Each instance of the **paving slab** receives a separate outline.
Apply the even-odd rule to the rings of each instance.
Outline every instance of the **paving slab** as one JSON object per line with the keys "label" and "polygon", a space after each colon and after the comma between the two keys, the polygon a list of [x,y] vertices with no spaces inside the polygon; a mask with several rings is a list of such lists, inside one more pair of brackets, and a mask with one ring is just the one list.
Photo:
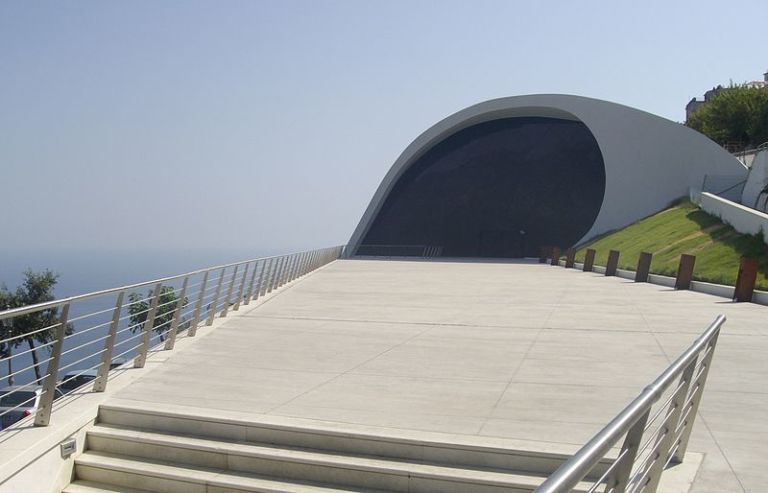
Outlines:
{"label": "paving slab", "polygon": [[300,418],[391,428],[568,444],[583,444],[648,384],[721,313],[727,315],[689,450],[700,454],[701,466],[690,490],[697,493],[730,492],[764,492],[768,479],[764,458],[768,450],[768,307],[747,303],[737,304],[723,298],[529,262],[343,260],[335,262],[293,284],[261,304],[241,308],[241,314],[204,335],[197,344],[169,356],[164,364],[115,394],[115,398],[140,405],[167,404],[217,412],[236,411],[265,416]]}

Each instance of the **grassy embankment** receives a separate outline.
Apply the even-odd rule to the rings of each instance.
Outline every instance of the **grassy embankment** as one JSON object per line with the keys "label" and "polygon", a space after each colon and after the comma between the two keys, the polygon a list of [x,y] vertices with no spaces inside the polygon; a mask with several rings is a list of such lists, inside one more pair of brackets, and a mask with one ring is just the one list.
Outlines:
{"label": "grassy embankment", "polygon": [[595,265],[606,265],[609,249],[620,250],[619,268],[635,270],[640,252],[646,251],[653,254],[651,273],[675,276],[681,253],[696,255],[694,279],[728,285],[735,285],[741,256],[759,258],[760,264],[756,288],[768,291],[768,250],[760,235],[746,235],[738,233],[731,227],[721,222],[718,218],[708,214],[689,201],[685,201],[621,229],[604,234],[580,246],[576,256],[577,262],[582,262],[586,248],[596,249]]}

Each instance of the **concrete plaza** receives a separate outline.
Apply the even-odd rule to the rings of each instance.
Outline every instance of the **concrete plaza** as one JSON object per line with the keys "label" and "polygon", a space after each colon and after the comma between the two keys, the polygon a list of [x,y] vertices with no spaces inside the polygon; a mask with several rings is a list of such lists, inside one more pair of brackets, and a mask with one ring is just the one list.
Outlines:
{"label": "concrete plaza", "polygon": [[245,307],[215,330],[202,333],[194,344],[168,355],[167,360],[112,396],[113,401],[141,406],[180,406],[208,414],[230,413],[311,419],[380,427],[567,444],[575,450],[603,426],[650,382],[721,313],[727,315],[689,450],[705,454],[691,492],[763,492],[768,479],[764,456],[768,450],[768,326],[768,307],[749,303],[737,304],[713,296],[532,263],[348,260],[335,262],[287,287],[265,302]]}

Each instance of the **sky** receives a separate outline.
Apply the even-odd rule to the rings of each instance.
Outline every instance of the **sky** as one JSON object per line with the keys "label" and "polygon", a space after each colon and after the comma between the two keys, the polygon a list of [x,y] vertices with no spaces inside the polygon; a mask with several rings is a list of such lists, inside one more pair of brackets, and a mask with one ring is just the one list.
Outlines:
{"label": "sky", "polygon": [[46,256],[51,251],[171,251],[183,255],[194,250],[253,252],[291,251],[346,242],[387,170],[406,146],[431,125],[466,106],[497,97],[539,93],[566,93],[611,100],[682,122],[686,103],[716,85],[761,79],[768,66],[764,28],[749,19],[765,19],[768,13],[766,0],[721,2],[699,1],[378,1],[35,1],[0,1],[0,199],[2,223],[0,258],[10,263],[17,254]]}

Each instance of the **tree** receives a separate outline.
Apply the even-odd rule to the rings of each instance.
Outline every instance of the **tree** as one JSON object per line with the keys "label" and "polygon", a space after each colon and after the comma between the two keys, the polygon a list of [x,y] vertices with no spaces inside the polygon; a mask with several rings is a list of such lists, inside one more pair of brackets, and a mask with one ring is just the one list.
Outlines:
{"label": "tree", "polygon": [[[152,330],[160,335],[161,341],[165,340],[166,333],[170,328],[179,298],[171,286],[162,286],[161,289]],[[154,290],[150,290],[144,299],[139,293],[129,293],[129,299],[130,303],[129,308],[131,331],[135,332],[143,328],[148,316],[150,306],[150,302],[154,295]],[[189,327],[189,321],[180,321],[177,331],[181,331]],[[182,302],[182,309],[188,305],[188,300],[186,296]]]}
{"label": "tree", "polygon": [[732,84],[728,87],[721,89],[689,118],[686,125],[702,133],[722,145],[733,142],[739,142],[742,148],[753,148],[768,141],[768,86],[758,87]]}
{"label": "tree", "polygon": [[[9,375],[12,373],[11,356],[14,349],[26,343],[29,348],[32,359],[37,384],[41,382],[42,376],[36,345],[47,345],[55,339],[57,326],[60,320],[58,307],[54,307],[2,321],[2,339],[12,337],[17,338],[4,344],[0,349],[8,359]],[[0,302],[5,309],[22,307],[54,300],[53,290],[58,280],[59,275],[47,270],[37,273],[28,269],[24,274],[24,281],[13,293],[4,286],[0,286]],[[71,335],[75,330],[71,324],[67,324],[64,334]],[[13,381],[9,376],[9,383]]]}

